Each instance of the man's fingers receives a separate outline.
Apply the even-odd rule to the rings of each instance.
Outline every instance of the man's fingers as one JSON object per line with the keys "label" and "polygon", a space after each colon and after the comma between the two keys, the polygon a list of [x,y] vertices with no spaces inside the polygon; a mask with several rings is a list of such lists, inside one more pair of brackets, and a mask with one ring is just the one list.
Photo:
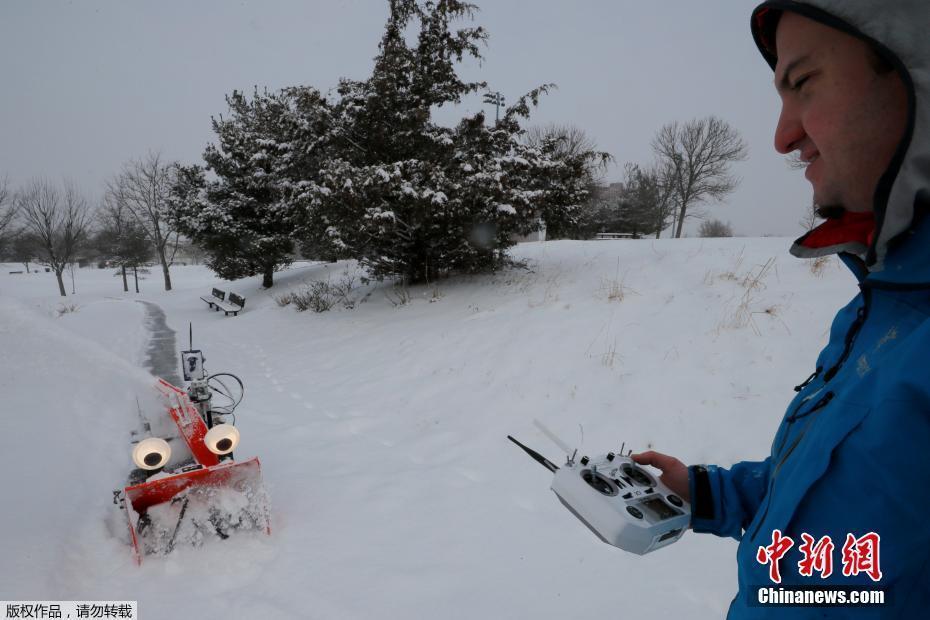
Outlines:
{"label": "man's fingers", "polygon": [[645,452],[631,455],[630,458],[639,464],[650,465],[655,467],[663,471],[674,466],[677,461],[674,457],[653,451],[647,451]]}
{"label": "man's fingers", "polygon": [[687,466],[675,457],[653,451],[630,455],[636,463],[643,465],[650,465],[662,471],[661,481],[672,491],[687,501],[690,501],[689,483]]}

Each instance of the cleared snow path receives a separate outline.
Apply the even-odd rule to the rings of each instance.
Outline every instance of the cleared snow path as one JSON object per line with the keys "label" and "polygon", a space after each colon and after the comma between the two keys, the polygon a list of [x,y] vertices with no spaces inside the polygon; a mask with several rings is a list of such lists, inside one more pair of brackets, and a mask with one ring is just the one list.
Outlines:
{"label": "cleared snow path", "polygon": [[151,302],[143,301],[137,301],[145,306],[145,325],[150,334],[149,343],[146,352],[145,368],[155,375],[176,386],[181,386],[181,380],[177,373],[177,355],[175,333],[167,324],[165,314],[159,306]]}

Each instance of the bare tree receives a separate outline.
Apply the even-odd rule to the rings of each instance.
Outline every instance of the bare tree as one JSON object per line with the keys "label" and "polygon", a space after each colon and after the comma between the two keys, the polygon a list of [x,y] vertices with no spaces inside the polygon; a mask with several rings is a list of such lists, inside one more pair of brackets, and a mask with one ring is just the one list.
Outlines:
{"label": "bare tree", "polygon": [[[589,216],[592,210],[596,211],[601,209],[602,180],[604,174],[613,158],[609,153],[597,151],[596,142],[582,128],[569,124],[550,123],[544,126],[530,126],[522,137],[524,144],[533,148],[550,148],[554,159],[565,161],[583,159],[585,163],[583,171],[584,175],[583,182],[588,193],[585,210]],[[546,238],[570,237],[579,234],[585,227],[585,223],[579,222],[569,230],[547,222]],[[594,156],[587,157],[588,153]]]}
{"label": "bare tree", "polygon": [[32,238],[39,262],[51,268],[56,275],[61,296],[66,296],[62,275],[68,264],[73,262],[86,234],[90,220],[87,202],[73,183],[65,183],[62,193],[47,180],[33,180],[18,197],[17,206],[23,220],[26,234]]}
{"label": "bare tree", "polygon": [[716,219],[703,221],[699,229],[699,236],[706,238],[731,237],[733,236],[732,228],[729,223],[726,223]]}
{"label": "bare tree", "polygon": [[579,157],[586,153],[597,153],[600,157],[588,159],[585,171],[589,191],[593,192],[602,181],[602,177],[613,157],[606,153],[597,152],[597,144],[584,130],[574,125],[552,123],[544,126],[535,126],[529,127],[523,137],[523,142],[529,146],[539,148],[545,143],[553,143],[553,158],[560,160],[565,160]]}
{"label": "bare tree", "polygon": [[660,161],[656,161],[645,172],[654,186],[655,214],[656,221],[655,225],[656,239],[660,238],[662,232],[668,225],[671,218],[674,232],[675,217],[678,212],[677,208],[673,168]]}
{"label": "bare tree", "polygon": [[812,201],[810,206],[806,209],[803,217],[799,220],[799,224],[806,233],[814,229],[817,225],[820,217],[819,208],[816,202]]}
{"label": "bare tree", "polygon": [[103,201],[98,211],[97,218],[98,230],[95,241],[99,251],[101,251],[107,259],[113,258],[118,261],[120,267],[124,292],[128,292],[126,264],[122,259],[121,252],[122,241],[130,223],[135,221],[132,217],[124,203],[108,188],[104,194]]}
{"label": "bare tree", "polygon": [[7,243],[11,237],[12,227],[16,214],[16,205],[9,187],[9,183],[7,177],[0,180],[0,252],[5,252]]}
{"label": "bare tree", "polygon": [[30,269],[30,265],[41,252],[37,249],[40,247],[36,237],[32,234],[25,230],[18,230],[13,237],[10,247],[6,255],[10,260],[23,264],[26,273],[31,273]]}
{"label": "bare tree", "polygon": [[785,161],[789,169],[794,170],[802,170],[808,167],[809,163],[801,159],[800,155],[800,151],[794,151],[785,156]]}
{"label": "bare tree", "polygon": [[[805,231],[810,231],[817,225],[817,221],[820,216],[819,212],[819,208],[816,201],[812,200],[810,208],[806,210],[804,216],[798,222]],[[809,163],[802,160],[799,151],[794,151],[785,157],[786,165],[792,170],[803,170],[807,168]]]}
{"label": "bare tree", "polygon": [[165,290],[169,292],[172,288],[169,268],[173,260],[179,239],[175,218],[171,214],[168,198],[174,181],[175,167],[173,163],[163,163],[160,153],[150,152],[145,158],[128,162],[121,173],[108,184],[107,193],[127,209],[141,226],[152,245],[163,272]]}
{"label": "bare tree", "polygon": [[594,140],[588,136],[584,130],[574,125],[552,123],[544,126],[532,126],[528,128],[523,138],[524,142],[531,147],[537,147],[550,140],[555,141],[556,145],[553,152],[556,159],[561,159],[578,155],[585,152],[596,151],[597,146]]}
{"label": "bare tree", "polygon": [[654,150],[667,175],[678,209],[675,237],[680,238],[685,217],[701,217],[700,213],[688,212],[690,208],[708,199],[721,200],[738,186],[739,180],[729,174],[730,164],[744,160],[748,157],[748,149],[736,130],[719,118],[712,116],[702,119],[696,119],[681,125],[676,122],[663,126],[657,133],[652,144]]}
{"label": "bare tree", "polygon": [[95,240],[96,247],[111,264],[116,264],[120,270],[124,292],[128,292],[127,269],[131,269],[134,275],[136,292],[139,293],[138,278],[138,269],[152,259],[154,250],[142,227],[125,206],[115,195],[108,191],[104,196],[102,205],[98,212],[98,229]]}

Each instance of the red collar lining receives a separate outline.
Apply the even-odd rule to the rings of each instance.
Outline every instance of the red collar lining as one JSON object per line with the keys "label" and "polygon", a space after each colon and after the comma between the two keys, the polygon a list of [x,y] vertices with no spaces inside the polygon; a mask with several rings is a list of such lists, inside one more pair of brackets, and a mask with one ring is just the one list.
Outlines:
{"label": "red collar lining", "polygon": [[846,211],[840,218],[829,219],[812,230],[801,241],[801,245],[806,248],[817,249],[852,243],[858,243],[870,247],[872,242],[875,228],[874,214],[870,212],[855,213]]}

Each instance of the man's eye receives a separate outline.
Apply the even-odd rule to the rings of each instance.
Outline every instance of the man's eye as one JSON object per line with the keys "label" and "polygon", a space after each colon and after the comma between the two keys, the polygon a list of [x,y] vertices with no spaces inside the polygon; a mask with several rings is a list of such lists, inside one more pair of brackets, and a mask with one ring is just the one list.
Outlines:
{"label": "man's eye", "polygon": [[804,76],[798,80],[791,86],[791,90],[795,91],[799,91],[803,85],[807,82],[810,76]]}

